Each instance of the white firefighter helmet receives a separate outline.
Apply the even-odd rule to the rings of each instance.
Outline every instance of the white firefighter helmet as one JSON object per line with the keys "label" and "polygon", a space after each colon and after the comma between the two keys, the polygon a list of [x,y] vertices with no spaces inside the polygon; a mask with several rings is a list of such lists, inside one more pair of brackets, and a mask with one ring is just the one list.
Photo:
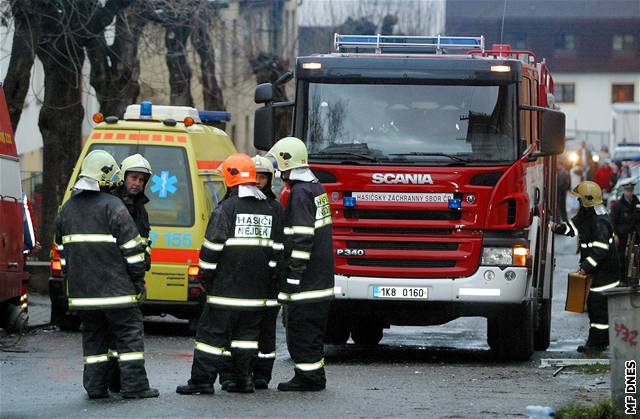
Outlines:
{"label": "white firefighter helmet", "polygon": [[268,153],[274,157],[276,161],[278,170],[283,171],[287,171],[292,169],[308,167],[308,155],[306,145],[299,139],[295,137],[284,137],[277,142],[269,151]]}
{"label": "white firefighter helmet", "polygon": [[79,176],[80,178],[84,177],[92,179],[98,182],[100,186],[112,186],[120,181],[120,170],[114,158],[107,152],[103,150],[93,150],[83,160]]}
{"label": "white firefighter helmet", "polygon": [[256,173],[266,173],[270,174],[273,179],[274,173],[274,168],[271,160],[265,157],[259,155],[255,155],[252,159],[256,167]]}
{"label": "white firefighter helmet", "polygon": [[150,163],[142,155],[138,154],[134,154],[125,158],[121,163],[120,170],[124,177],[128,171],[143,173],[149,175],[149,176],[153,174],[152,172]]}

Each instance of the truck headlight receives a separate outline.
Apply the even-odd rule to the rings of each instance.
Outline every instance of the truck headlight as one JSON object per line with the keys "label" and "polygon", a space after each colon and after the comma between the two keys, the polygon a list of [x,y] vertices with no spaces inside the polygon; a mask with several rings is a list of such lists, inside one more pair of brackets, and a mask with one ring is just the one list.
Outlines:
{"label": "truck headlight", "polygon": [[528,249],[520,244],[512,248],[508,248],[488,247],[483,249],[481,264],[483,265],[498,266],[506,265],[519,266],[527,266]]}
{"label": "truck headlight", "polygon": [[513,248],[501,248],[489,247],[487,248],[483,248],[481,263],[483,265],[513,265]]}

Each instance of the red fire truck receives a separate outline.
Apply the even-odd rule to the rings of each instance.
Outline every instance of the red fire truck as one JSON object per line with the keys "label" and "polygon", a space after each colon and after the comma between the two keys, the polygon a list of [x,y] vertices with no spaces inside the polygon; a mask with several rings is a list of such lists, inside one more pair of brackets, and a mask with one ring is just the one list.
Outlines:
{"label": "red fire truck", "polygon": [[23,252],[23,225],[22,192],[19,162],[10,119],[2,85],[0,83],[0,327],[7,332],[19,331],[26,325],[27,293],[28,274],[25,268],[25,260]]}
{"label": "red fire truck", "polygon": [[[441,325],[462,316],[480,316],[488,318],[488,345],[502,359],[527,360],[534,351],[548,348],[550,331],[554,241],[548,226],[555,212],[555,156],[564,150],[565,115],[552,108],[553,83],[548,68],[532,52],[511,50],[507,44],[485,49],[484,37],[404,36],[359,36],[335,34],[336,53],[297,58],[295,70],[295,101],[274,103],[271,83],[257,86],[254,100],[265,105],[255,112],[255,148],[268,150],[274,142],[273,108],[294,106],[293,134],[307,143],[311,167],[330,197],[333,218],[336,294],[328,323],[327,343],[343,344],[351,337],[355,343],[378,344],[389,325]],[[290,73],[276,83],[293,78]]]}

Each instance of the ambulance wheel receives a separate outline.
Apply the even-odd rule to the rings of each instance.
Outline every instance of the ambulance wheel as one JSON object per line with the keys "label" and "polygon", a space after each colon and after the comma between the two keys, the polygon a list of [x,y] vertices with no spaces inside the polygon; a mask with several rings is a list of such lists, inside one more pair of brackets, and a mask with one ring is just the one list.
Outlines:
{"label": "ambulance wheel", "polygon": [[512,361],[526,361],[530,358],[534,351],[535,314],[536,304],[529,301],[517,307],[506,309],[494,316],[488,318],[487,339],[488,344],[499,360]]}
{"label": "ambulance wheel", "polygon": [[51,324],[56,325],[60,330],[67,331],[78,331],[80,327],[81,321],[80,317],[76,315],[68,313],[64,308],[53,305],[51,307]]}
{"label": "ambulance wheel", "polygon": [[193,317],[188,320],[188,324],[189,332],[193,335],[195,336],[196,333],[199,325],[199,321],[200,317]]}
{"label": "ambulance wheel", "polygon": [[363,322],[354,326],[351,335],[351,336],[355,344],[360,345],[377,345],[381,340],[383,336],[383,327],[376,324],[368,324]]}

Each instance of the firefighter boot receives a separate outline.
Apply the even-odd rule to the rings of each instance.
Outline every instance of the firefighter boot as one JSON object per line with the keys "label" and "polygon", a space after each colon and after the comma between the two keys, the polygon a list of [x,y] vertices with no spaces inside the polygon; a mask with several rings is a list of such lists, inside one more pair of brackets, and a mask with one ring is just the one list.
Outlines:
{"label": "firefighter boot", "polygon": [[266,379],[262,378],[254,378],[254,388],[257,389],[268,389],[268,382]]}
{"label": "firefighter boot", "polygon": [[248,378],[244,378],[242,379],[237,379],[236,381],[229,383],[226,389],[228,392],[237,393],[254,393],[254,385],[252,379]]}
{"label": "firefighter boot", "polygon": [[176,388],[176,393],[186,395],[209,394],[214,394],[214,388],[212,384],[195,384],[190,379],[186,385],[181,385]]}
{"label": "firefighter boot", "polygon": [[281,391],[322,391],[327,387],[324,385],[305,383],[298,381],[295,377],[289,381],[280,383],[278,385],[278,390]]}
{"label": "firefighter boot", "polygon": [[147,388],[149,389],[139,391],[131,392],[122,392],[122,397],[126,399],[132,399],[151,398],[158,397],[160,392],[156,389],[152,388]]}

